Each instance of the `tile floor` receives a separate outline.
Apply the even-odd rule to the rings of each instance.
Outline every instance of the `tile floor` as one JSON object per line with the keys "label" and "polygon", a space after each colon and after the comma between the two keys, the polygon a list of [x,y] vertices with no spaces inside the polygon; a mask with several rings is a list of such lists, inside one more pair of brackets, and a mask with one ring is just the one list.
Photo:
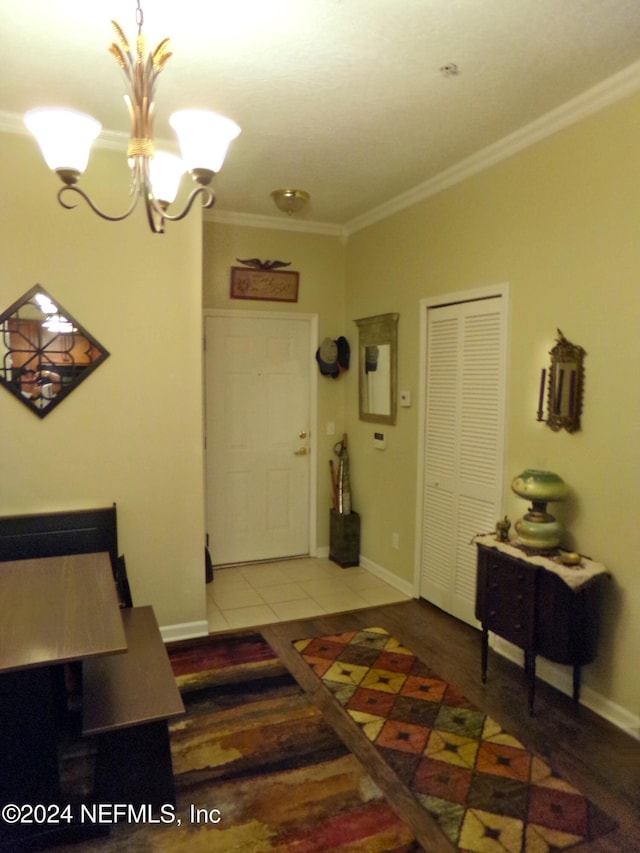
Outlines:
{"label": "tile floor", "polygon": [[207,584],[207,615],[210,632],[252,627],[300,618],[304,618],[408,600],[408,596],[383,581],[362,567],[342,568],[328,559],[311,557],[267,563],[251,564],[215,569],[213,582]]}

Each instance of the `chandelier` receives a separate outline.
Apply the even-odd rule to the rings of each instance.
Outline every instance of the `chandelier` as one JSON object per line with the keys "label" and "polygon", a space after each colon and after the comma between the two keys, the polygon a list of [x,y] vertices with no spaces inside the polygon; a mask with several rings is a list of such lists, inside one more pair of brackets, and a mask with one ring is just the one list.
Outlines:
{"label": "chandelier", "polygon": [[[155,150],[153,123],[155,113],[154,94],[157,78],[171,56],[167,37],[147,57],[143,32],[143,12],[137,0],[136,20],[138,31],[135,45],[131,47],[122,29],[115,21],[111,22],[118,39],[108,48],[124,72],[130,88],[125,98],[130,113],[131,131],[127,154],[131,172],[131,204],[123,214],[112,216],[101,211],[77,183],[87,166],[91,145],[100,132],[101,124],[89,115],[63,108],[40,108],[29,111],[25,116],[25,123],[36,139],[48,166],[57,173],[64,184],[58,192],[58,202],[69,210],[77,206],[69,200],[72,195],[79,195],[97,215],[108,221],[122,221],[132,214],[140,199],[144,199],[149,224],[153,233],[163,233],[165,220],[178,221],[188,214],[196,198],[200,195],[203,209],[212,208],[215,202],[215,194],[210,187],[212,179],[222,166],[230,142],[238,136],[240,129],[235,122],[216,113],[200,110],[185,110],[174,113],[169,120],[178,137],[182,159],[170,153]],[[167,211],[176,198],[181,178],[188,171],[198,185],[190,194],[182,211],[173,215]]]}

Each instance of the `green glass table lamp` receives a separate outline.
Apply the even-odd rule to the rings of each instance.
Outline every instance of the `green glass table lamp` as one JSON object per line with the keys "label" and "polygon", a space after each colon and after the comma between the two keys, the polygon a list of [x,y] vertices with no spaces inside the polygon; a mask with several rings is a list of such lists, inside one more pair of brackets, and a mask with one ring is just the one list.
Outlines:
{"label": "green glass table lamp", "polygon": [[520,543],[529,548],[543,551],[558,547],[563,529],[562,525],[547,510],[547,502],[563,501],[568,493],[568,486],[556,473],[534,469],[527,469],[512,480],[512,490],[519,496],[531,501],[531,508],[522,518],[515,522],[515,532]]}

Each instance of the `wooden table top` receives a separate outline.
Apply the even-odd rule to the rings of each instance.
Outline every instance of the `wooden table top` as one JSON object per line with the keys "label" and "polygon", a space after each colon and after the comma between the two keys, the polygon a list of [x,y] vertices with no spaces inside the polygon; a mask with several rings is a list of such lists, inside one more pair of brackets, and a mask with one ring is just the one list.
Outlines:
{"label": "wooden table top", "polygon": [[0,672],[54,664],[100,655],[126,651],[127,644],[108,553],[97,553],[33,559],[0,563]]}

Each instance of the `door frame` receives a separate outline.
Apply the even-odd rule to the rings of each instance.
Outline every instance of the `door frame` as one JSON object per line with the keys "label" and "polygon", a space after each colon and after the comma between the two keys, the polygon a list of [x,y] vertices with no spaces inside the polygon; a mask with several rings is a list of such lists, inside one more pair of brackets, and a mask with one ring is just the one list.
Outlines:
{"label": "door frame", "polygon": [[[504,298],[505,324],[505,350],[507,354],[505,366],[504,420],[505,434],[502,451],[503,479],[506,468],[506,414],[508,410],[508,393],[510,382],[510,360],[508,356],[510,349],[510,330],[511,324],[509,283],[500,284],[445,294],[421,299],[419,303],[419,315],[420,321],[419,344],[418,444],[417,451],[416,515],[413,589],[415,598],[420,598],[420,585],[422,565],[422,547],[424,516],[424,486],[425,442],[424,427],[426,415],[426,393],[428,314],[429,310],[454,304],[478,301],[498,297]],[[503,505],[505,489],[503,481],[502,494]]]}
{"label": "door frame", "polygon": [[203,359],[202,368],[204,468],[203,472],[205,499],[204,511],[205,515],[205,530],[207,537],[210,533],[206,528],[209,494],[207,479],[207,436],[206,432],[207,422],[207,380],[204,353],[206,349],[206,317],[212,317],[234,319],[245,319],[292,321],[305,321],[308,327],[309,381],[309,422],[310,426],[309,459],[309,493],[308,497],[309,529],[308,551],[310,556],[317,556],[317,451],[318,425],[318,372],[315,358],[318,336],[318,314],[232,309],[204,309],[202,320]]}

